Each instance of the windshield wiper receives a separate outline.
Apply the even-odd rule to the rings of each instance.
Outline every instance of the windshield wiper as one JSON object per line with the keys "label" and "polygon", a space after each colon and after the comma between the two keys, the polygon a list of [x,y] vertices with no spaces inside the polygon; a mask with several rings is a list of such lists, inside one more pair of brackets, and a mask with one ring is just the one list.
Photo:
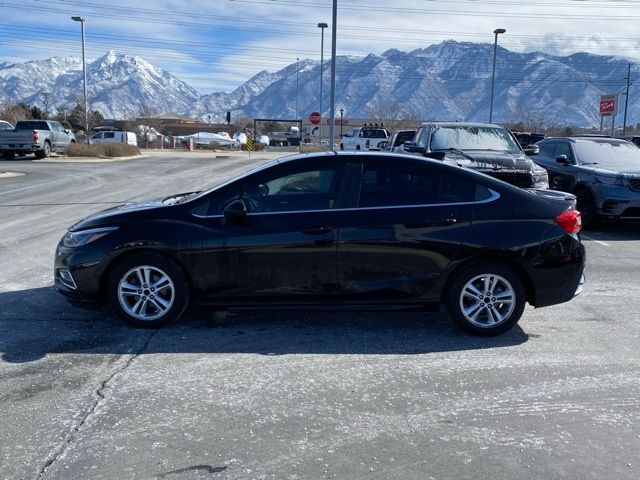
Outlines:
{"label": "windshield wiper", "polygon": [[476,160],[472,157],[463,151],[459,149],[455,148],[448,148],[444,149],[435,149],[432,151],[437,152],[441,151],[455,153],[460,155],[466,158],[467,159],[475,162]]}

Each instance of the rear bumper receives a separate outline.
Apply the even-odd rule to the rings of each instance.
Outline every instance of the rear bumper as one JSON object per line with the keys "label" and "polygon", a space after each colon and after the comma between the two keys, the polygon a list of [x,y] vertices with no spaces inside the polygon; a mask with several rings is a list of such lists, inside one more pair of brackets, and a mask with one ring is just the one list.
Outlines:
{"label": "rear bumper", "polygon": [[577,236],[565,234],[558,238],[547,241],[541,245],[540,252],[535,260],[533,270],[531,274],[535,292],[534,307],[539,308],[559,304],[569,301],[581,292],[586,280],[584,273],[586,264],[586,254],[585,249]]}
{"label": "rear bumper", "polygon": [[32,144],[31,143],[27,144],[0,144],[0,152],[33,152],[42,150],[42,146],[36,143]]}

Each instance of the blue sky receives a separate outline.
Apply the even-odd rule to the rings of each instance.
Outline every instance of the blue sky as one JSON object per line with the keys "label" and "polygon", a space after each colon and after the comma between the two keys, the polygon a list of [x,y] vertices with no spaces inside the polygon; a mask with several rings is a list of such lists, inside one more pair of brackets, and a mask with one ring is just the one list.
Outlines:
{"label": "blue sky", "polygon": [[[149,3],[113,0],[107,3],[93,0],[0,0],[0,62],[19,62],[56,56],[80,56],[79,25],[69,19],[73,14],[86,17],[87,57],[96,58],[111,49],[131,55],[137,55],[172,73],[203,93],[232,90],[261,70],[277,70],[300,59],[320,59],[320,33],[317,22],[331,23],[331,0],[155,0]],[[368,0],[338,0],[338,54],[359,55],[382,52],[390,48],[408,51],[448,39],[479,42],[493,42],[493,29],[500,27],[508,29],[499,44],[516,51],[540,50],[556,54],[566,54],[580,51],[640,58],[640,34],[636,28],[640,23],[640,2],[631,0],[396,0],[392,2]],[[330,30],[326,30],[325,55],[330,53]]]}

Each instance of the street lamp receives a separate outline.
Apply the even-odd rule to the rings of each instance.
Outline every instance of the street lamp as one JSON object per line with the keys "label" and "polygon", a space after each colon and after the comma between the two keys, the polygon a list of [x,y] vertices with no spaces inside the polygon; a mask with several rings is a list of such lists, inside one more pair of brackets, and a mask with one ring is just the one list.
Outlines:
{"label": "street lamp", "polygon": [[343,123],[344,109],[342,108],[341,107],[339,111],[340,115],[340,138],[342,138],[343,132]]}
{"label": "street lamp", "polygon": [[321,22],[316,25],[321,29],[321,52],[320,75],[320,107],[319,111],[320,115],[319,138],[321,144],[322,141],[322,126],[323,104],[323,63],[324,41],[324,29],[329,27],[327,23]]}
{"label": "street lamp", "polygon": [[297,121],[299,118],[299,66],[299,57],[295,60],[297,61],[296,68],[296,112],[295,117]]}
{"label": "street lamp", "polygon": [[493,61],[493,67],[492,80],[491,93],[490,108],[489,119],[489,123],[492,123],[493,111],[493,107],[495,84],[496,61],[497,45],[498,39],[498,35],[506,33],[506,30],[503,28],[499,28],[494,31],[495,38],[494,42]]}
{"label": "street lamp", "polygon": [[89,142],[88,119],[87,83],[86,64],[85,53],[85,39],[84,26],[85,18],[80,16],[75,16],[71,17],[72,21],[80,22],[81,26],[82,50],[83,76],[83,88],[84,110],[84,124],[85,134],[88,144]]}

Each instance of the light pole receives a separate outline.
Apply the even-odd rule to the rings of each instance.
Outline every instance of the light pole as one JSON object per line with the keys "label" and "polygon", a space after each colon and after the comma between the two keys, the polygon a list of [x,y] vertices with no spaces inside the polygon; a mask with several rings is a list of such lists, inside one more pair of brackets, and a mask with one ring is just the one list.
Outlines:
{"label": "light pole", "polygon": [[499,28],[494,31],[495,38],[494,42],[493,61],[492,83],[491,90],[490,110],[489,115],[489,123],[492,123],[493,113],[493,106],[495,86],[496,59],[497,49],[498,35],[506,33],[506,30],[503,28]]}
{"label": "light pole", "polygon": [[324,29],[329,27],[327,23],[322,22],[317,25],[321,30],[321,51],[320,74],[320,107],[319,111],[320,113],[319,136],[320,144],[322,141],[322,128],[323,106],[323,63],[324,41]]}
{"label": "light pole", "polygon": [[335,123],[335,101],[336,79],[336,53],[337,31],[337,0],[333,0],[332,17],[332,57],[331,64],[332,68],[331,73],[330,118],[331,151],[335,151],[334,137]]}
{"label": "light pole", "polygon": [[297,121],[299,118],[299,58],[297,58],[296,71],[296,113],[295,117]]}
{"label": "light pole", "polygon": [[342,138],[343,132],[343,123],[344,109],[342,108],[341,107],[339,111],[340,115],[340,138]]}
{"label": "light pole", "polygon": [[86,64],[85,53],[85,39],[84,26],[85,18],[80,16],[74,16],[70,18],[74,21],[81,23],[82,51],[83,75],[83,88],[84,110],[84,122],[85,134],[88,144],[89,142],[88,119],[87,83]]}

